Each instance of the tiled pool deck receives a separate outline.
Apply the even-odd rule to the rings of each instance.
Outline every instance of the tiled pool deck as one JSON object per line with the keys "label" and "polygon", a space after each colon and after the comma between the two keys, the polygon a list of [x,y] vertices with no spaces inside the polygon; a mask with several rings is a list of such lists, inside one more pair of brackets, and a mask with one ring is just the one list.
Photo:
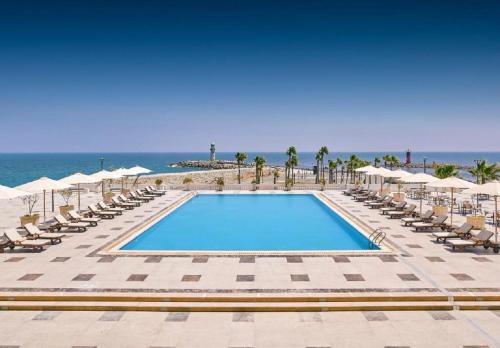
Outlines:
{"label": "tiled pool deck", "polygon": [[[385,228],[387,240],[394,252],[382,255],[250,256],[224,256],[202,255],[176,257],[168,256],[124,256],[106,255],[103,248],[136,225],[157,214],[188,193],[173,191],[113,220],[105,221],[83,233],[69,233],[62,243],[39,253],[19,251],[0,254],[0,294],[118,294],[212,295],[229,296],[257,295],[316,296],[346,294],[411,294],[434,293],[446,296],[461,293],[500,294],[500,255],[479,248],[465,252],[454,252],[433,240],[428,233],[418,233],[400,226],[399,220],[389,220],[376,210],[369,209],[336,191],[323,192],[344,211],[372,228]],[[0,311],[0,339],[0,345],[45,346],[34,342],[51,342],[50,347],[91,346],[147,347],[152,346],[193,347],[333,347],[435,346],[450,347],[497,345],[500,341],[500,317],[493,311],[407,312],[284,313],[195,313],[174,315],[165,313],[61,312]],[[55,342],[50,340],[55,334],[58,338]],[[458,217],[454,223],[459,223],[463,217]]]}

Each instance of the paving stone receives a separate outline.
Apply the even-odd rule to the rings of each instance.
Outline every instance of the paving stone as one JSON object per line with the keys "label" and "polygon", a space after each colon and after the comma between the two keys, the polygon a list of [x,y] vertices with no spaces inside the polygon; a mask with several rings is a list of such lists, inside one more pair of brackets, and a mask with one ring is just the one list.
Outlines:
{"label": "paving stone", "polygon": [[310,281],[309,276],[306,274],[291,274],[291,281],[295,282],[302,281]]}
{"label": "paving stone", "polygon": [[25,257],[10,257],[10,258],[4,261],[5,262],[17,262],[21,261],[25,259]]}
{"label": "paving stone", "polygon": [[286,259],[287,263],[301,263],[303,262],[302,257],[298,256],[286,256]]}
{"label": "paving stone", "polygon": [[48,321],[52,320],[61,314],[61,312],[59,311],[42,311],[34,317],[33,318],[32,320],[43,321]]}
{"label": "paving stone", "polygon": [[80,245],[75,248],[76,249],[86,249],[91,247],[93,245]]}
{"label": "paving stone", "polygon": [[472,259],[478,262],[492,262],[492,260],[486,257],[472,257]]}
{"label": "paving stone", "polygon": [[254,314],[251,312],[235,312],[234,314],[233,312],[232,321],[235,322],[254,322]]}
{"label": "paving stone", "polygon": [[18,345],[0,345],[0,348],[20,348],[20,346]]}
{"label": "paving stone", "polygon": [[44,274],[26,274],[24,275],[17,280],[24,281],[33,281],[41,277]]}
{"label": "paving stone", "polygon": [[98,263],[111,263],[115,261],[116,259],[116,257],[115,256],[107,255],[102,257],[97,260]]}
{"label": "paving stone", "polygon": [[428,312],[432,317],[435,320],[455,320],[457,319],[448,312],[444,311],[428,311]]}
{"label": "paving stone", "polygon": [[184,275],[181,280],[181,281],[186,282],[198,282],[200,280],[201,276],[202,275]]}
{"label": "paving stone", "polygon": [[161,256],[149,256],[145,258],[144,263],[157,263],[161,262],[162,258]]}
{"label": "paving stone", "polygon": [[392,262],[399,262],[395,256],[393,255],[382,255],[378,258],[383,262],[389,263]]}
{"label": "paving stone", "polygon": [[146,274],[131,274],[127,279],[127,281],[143,281],[149,276]]}
{"label": "paving stone", "polygon": [[366,312],[362,312],[366,319],[366,320],[371,321],[387,321],[388,319],[386,315],[382,312],[374,311],[364,311]]}
{"label": "paving stone", "polygon": [[205,256],[196,256],[198,257],[193,257],[192,262],[193,263],[207,263],[209,258]]}
{"label": "paving stone", "polygon": [[255,275],[237,275],[236,280],[238,282],[251,282],[255,281]]}
{"label": "paving stone", "polygon": [[146,216],[144,215],[136,215],[133,217],[140,218]]}
{"label": "paving stone", "polygon": [[124,221],[124,223],[129,224],[136,222],[132,220],[126,220],[128,221]]}
{"label": "paving stone", "polygon": [[475,279],[467,274],[463,273],[450,273],[451,276],[460,281],[471,281]]}
{"label": "paving stone", "polygon": [[337,256],[333,256],[333,259],[335,263],[349,263],[351,262],[349,258],[350,257],[344,256],[340,256],[341,255]]}
{"label": "paving stone", "polygon": [[390,236],[392,238],[402,239],[406,238],[406,236],[399,234],[395,234]]}
{"label": "paving stone", "polygon": [[184,322],[188,320],[189,316],[190,313],[186,312],[169,312],[167,316],[165,320],[165,321],[170,322]]}
{"label": "paving stone", "polygon": [[430,256],[431,257],[427,257],[425,258],[431,262],[445,262],[445,260],[440,257]]}
{"label": "paving stone", "polygon": [[76,276],[71,280],[76,281],[89,281],[96,275],[94,274],[80,274]]}
{"label": "paving stone", "polygon": [[49,262],[65,262],[71,258],[69,257],[56,257]]}
{"label": "paving stone", "polygon": [[80,346],[73,346],[70,348],[97,348],[97,346],[84,346],[78,345]]}
{"label": "paving stone", "polygon": [[126,313],[123,311],[106,311],[108,312],[104,312],[98,320],[99,321],[111,322],[115,322],[120,321],[123,316]]}
{"label": "paving stone", "polygon": [[500,310],[492,310],[491,312],[495,315],[499,317],[500,319]]}
{"label": "paving stone", "polygon": [[487,345],[464,345],[463,348],[489,348],[489,346]]}
{"label": "paving stone", "polygon": [[94,238],[97,239],[104,239],[110,236],[108,235],[98,235]]}
{"label": "paving stone", "polygon": [[114,227],[109,230],[115,231],[118,231],[123,229],[123,227]]}
{"label": "paving stone", "polygon": [[414,274],[397,274],[400,279],[404,281],[419,281],[420,279]]}
{"label": "paving stone", "polygon": [[407,247],[410,248],[414,249],[421,248],[422,248],[422,246],[418,244],[406,244]]}
{"label": "paving stone", "polygon": [[347,281],[365,281],[364,277],[360,274],[343,274],[343,275]]}
{"label": "paving stone", "polygon": [[239,263],[255,263],[255,256],[241,256],[239,259]]}

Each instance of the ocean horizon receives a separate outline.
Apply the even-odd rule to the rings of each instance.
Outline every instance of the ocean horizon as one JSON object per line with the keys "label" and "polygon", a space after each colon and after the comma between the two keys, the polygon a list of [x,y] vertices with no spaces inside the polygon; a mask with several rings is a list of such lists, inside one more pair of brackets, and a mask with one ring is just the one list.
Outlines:
{"label": "ocean horizon", "polygon": [[[76,172],[91,174],[101,169],[100,158],[104,159],[103,168],[109,170],[138,165],[151,169],[153,174],[193,171],[198,169],[190,168],[170,167],[171,164],[185,160],[209,160],[209,151],[205,152],[113,152],[103,153],[91,152],[69,153],[0,153],[0,185],[14,187],[43,176],[58,179]],[[423,163],[424,156],[429,166],[434,162],[439,163],[449,163],[472,166],[475,160],[485,160],[492,163],[500,163],[500,152],[412,152],[412,163]],[[392,152],[388,151],[370,152],[358,152],[331,152],[326,159],[334,159],[338,157],[345,159],[354,154],[365,160],[373,161],[375,157],[381,158],[386,154],[393,154],[400,158],[401,163],[405,161],[406,152]],[[287,157],[284,152],[247,152],[249,163],[257,155],[265,156],[268,165],[283,165]],[[315,152],[299,152],[299,167],[310,168],[315,164]],[[234,152],[216,152],[217,159],[226,160],[234,160]],[[467,176],[468,174],[462,171],[462,175]]]}

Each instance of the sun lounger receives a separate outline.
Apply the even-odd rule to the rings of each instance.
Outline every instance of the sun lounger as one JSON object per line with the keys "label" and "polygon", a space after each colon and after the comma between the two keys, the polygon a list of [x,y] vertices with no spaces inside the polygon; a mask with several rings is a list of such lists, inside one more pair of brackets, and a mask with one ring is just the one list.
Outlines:
{"label": "sun lounger", "polygon": [[380,209],[382,215],[386,215],[390,212],[397,211],[402,211],[406,205],[407,203],[403,201],[404,202],[399,202],[392,207],[384,207]]}
{"label": "sun lounger", "polygon": [[368,204],[368,206],[372,209],[384,207],[388,206],[392,201],[393,199],[393,197],[387,196],[385,199],[379,202],[376,202]]}
{"label": "sun lounger", "polygon": [[43,232],[36,226],[31,223],[29,223],[23,226],[28,234],[28,238],[31,239],[31,238],[36,239],[44,239],[48,240],[53,244],[62,242],[62,238],[66,235],[62,233]]}
{"label": "sun lounger", "polygon": [[46,240],[36,239],[29,239],[20,235],[17,231],[13,229],[8,229],[4,234],[7,239],[11,242],[11,248],[17,246],[25,248],[29,248],[33,250],[43,250],[46,245],[50,244],[50,241]]}
{"label": "sun lounger", "polygon": [[86,231],[86,230],[89,225],[89,223],[81,222],[71,222],[67,220],[61,215],[57,215],[54,217],[58,224],[58,229],[60,229],[60,227],[64,227],[70,230],[75,230],[79,232],[83,232]]}
{"label": "sun lounger", "polygon": [[470,231],[471,231],[473,227],[472,225],[468,223],[464,223],[463,225],[448,232],[434,232],[432,235],[437,238],[436,241],[438,242],[442,241],[444,244],[448,239],[457,238],[465,238],[469,236],[470,236]]}
{"label": "sun lounger", "polygon": [[136,205],[134,206],[138,206],[137,207],[141,205],[142,201],[133,199],[127,198],[122,194],[121,193],[118,197],[119,200],[124,203],[131,203]]}
{"label": "sun lounger", "polygon": [[133,203],[128,203],[119,201],[118,198],[114,197],[111,198],[114,207],[116,207],[125,208],[123,209],[132,210],[136,205]]}
{"label": "sun lounger", "polygon": [[134,191],[140,196],[143,197],[145,197],[153,199],[157,197],[158,196],[151,194],[144,192],[146,191],[139,190]]}
{"label": "sun lounger", "polygon": [[98,210],[96,206],[94,205],[89,205],[88,207],[92,215],[94,215],[107,219],[111,219],[120,214],[110,211],[104,211]]}
{"label": "sun lounger", "polygon": [[156,188],[151,185],[147,186],[148,189],[153,192],[161,193],[162,195],[166,194],[167,191],[165,190],[161,190]]}
{"label": "sun lounger", "polygon": [[493,236],[493,232],[487,231],[488,230],[483,230],[476,235],[472,234],[470,239],[452,239],[446,242],[449,245],[451,245],[453,250],[458,249],[463,251],[467,247],[484,246],[486,250],[489,246],[489,239]]}
{"label": "sun lounger", "polygon": [[143,193],[155,196],[161,196],[165,193],[164,192],[160,192],[155,190],[150,189],[149,187],[145,187],[144,190],[141,190]]}
{"label": "sun lounger", "polygon": [[389,195],[379,196],[377,193],[370,198],[364,201],[364,205],[368,206],[368,205],[372,203],[376,203],[381,202],[389,197]]}
{"label": "sun lounger", "polygon": [[130,192],[129,194],[133,199],[142,201],[147,202],[151,201],[154,198],[148,197],[147,197],[140,195],[136,192]]}
{"label": "sun lounger", "polygon": [[113,208],[108,206],[108,205],[101,201],[97,203],[98,208],[104,211],[110,211],[115,212],[119,215],[122,215],[125,210],[124,208],[115,207]]}
{"label": "sun lounger", "polygon": [[389,211],[387,214],[389,219],[391,219],[407,217],[411,216],[414,212],[416,208],[416,206],[415,204],[411,204],[403,209],[404,210],[393,211]]}
{"label": "sun lounger", "polygon": [[431,220],[434,214],[435,213],[431,210],[428,210],[420,216],[418,217],[414,217],[402,218],[401,221],[404,222],[404,226],[410,226],[414,223],[421,222],[427,222]]}
{"label": "sun lounger", "polygon": [[377,195],[378,194],[374,191],[369,191],[366,193],[362,193],[353,195],[353,199],[358,202],[362,202],[368,200],[374,199]]}
{"label": "sun lounger", "polygon": [[69,211],[68,214],[72,222],[81,222],[90,224],[90,226],[97,226],[97,223],[102,219],[95,217],[83,217],[79,215],[76,211],[72,210],[73,211]]}
{"label": "sun lounger", "polygon": [[438,216],[433,220],[429,222],[417,222],[413,223],[413,226],[417,232],[420,231],[424,231],[436,228],[440,228],[442,229],[446,228],[445,220],[446,221],[448,217],[445,215],[441,215],[439,216]]}

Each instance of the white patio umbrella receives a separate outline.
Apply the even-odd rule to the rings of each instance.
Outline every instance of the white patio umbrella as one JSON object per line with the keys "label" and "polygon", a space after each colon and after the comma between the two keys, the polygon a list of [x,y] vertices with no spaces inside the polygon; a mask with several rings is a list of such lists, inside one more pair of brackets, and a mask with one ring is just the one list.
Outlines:
{"label": "white patio umbrella", "polygon": [[92,177],[101,181],[102,191],[102,195],[104,198],[104,181],[107,180],[113,180],[122,178],[123,175],[119,173],[109,171],[105,170],[100,171],[90,175]]}
{"label": "white patio umbrella", "polygon": [[46,177],[43,177],[39,179],[16,187],[16,189],[33,193],[43,192],[43,199],[44,219],[45,222],[46,218],[46,203],[45,201],[46,191],[55,190],[62,190],[67,189],[71,187],[71,185],[54,180]]}
{"label": "white patio umbrella", "polygon": [[91,176],[80,173],[76,173],[72,175],[71,175],[59,180],[59,182],[60,182],[72,185],[77,185],[78,205],[78,209],[79,211],[81,206],[80,201],[80,184],[89,184],[96,183],[100,181],[99,179]]}
{"label": "white patio umbrella", "polygon": [[152,172],[151,170],[140,166],[135,166],[129,169],[128,170],[128,175],[133,176],[137,176],[136,180],[135,180],[133,185],[137,185],[136,184],[140,175],[144,174],[148,174]]}
{"label": "white patio umbrella", "polygon": [[31,195],[31,194],[32,193],[12,188],[6,186],[0,185],[0,200],[17,198],[20,197]]}
{"label": "white patio umbrella", "polygon": [[498,211],[498,204],[497,200],[500,195],[500,182],[496,181],[481,185],[477,185],[476,187],[464,191],[464,193],[471,194],[485,194],[489,195],[493,197],[495,202],[495,208],[493,216],[493,219],[495,227],[495,244],[498,244],[498,221],[497,223],[498,215],[497,217]]}
{"label": "white patio umbrella", "polygon": [[382,178],[397,178],[398,174],[393,171],[387,169],[382,167],[377,168],[373,167],[375,168],[369,170],[367,173],[370,175],[376,175],[381,177],[381,185],[380,192],[382,195],[384,179]]}
{"label": "white patio umbrella", "polygon": [[477,185],[468,181],[463,180],[456,177],[447,178],[431,182],[425,185],[428,187],[437,188],[442,188],[451,191],[451,218],[450,224],[453,225],[453,212],[454,192],[458,192],[463,189],[470,189],[476,187]]}
{"label": "white patio umbrella", "polygon": [[[414,174],[400,178],[399,181],[403,183],[412,184],[420,184],[420,191],[422,192],[423,190],[423,185],[434,181],[439,180],[439,179],[433,176],[423,173],[416,173],[418,174]],[[420,196],[420,215],[422,212],[422,194]]]}
{"label": "white patio umbrella", "polygon": [[[368,166],[361,167],[354,170],[356,172],[365,174],[365,176],[371,176],[370,172],[375,169],[378,169],[375,167],[370,165],[366,165]],[[369,189],[369,185],[368,183],[368,187]]]}
{"label": "white patio umbrella", "polygon": [[122,175],[121,185],[122,191],[124,188],[124,179],[125,177],[135,175],[131,173],[129,169],[123,167],[118,169],[117,169],[113,171],[113,173]]}

